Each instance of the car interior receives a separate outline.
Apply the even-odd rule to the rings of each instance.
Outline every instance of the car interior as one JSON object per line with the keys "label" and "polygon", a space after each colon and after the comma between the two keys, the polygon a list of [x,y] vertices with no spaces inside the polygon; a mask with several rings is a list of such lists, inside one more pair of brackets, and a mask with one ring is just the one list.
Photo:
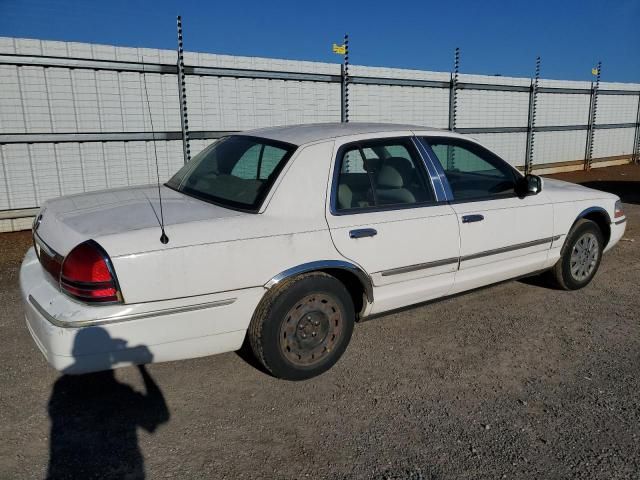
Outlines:
{"label": "car interior", "polygon": [[220,200],[226,200],[237,204],[249,206],[254,205],[267,186],[273,179],[274,173],[280,164],[290,152],[286,150],[251,139],[235,137],[219,143],[218,148],[211,148],[201,154],[202,156],[194,159],[195,168],[185,176],[184,185],[189,191],[204,194]]}
{"label": "car interior", "polygon": [[496,157],[483,153],[481,147],[466,141],[464,145],[455,145],[448,141],[447,143],[429,140],[430,145],[443,168],[455,200],[464,200],[495,196],[515,192],[516,178],[513,169]]}
{"label": "car interior", "polygon": [[340,169],[337,192],[337,206],[339,210],[371,207],[385,205],[395,205],[421,203],[435,200],[434,196],[428,187],[423,173],[415,167],[414,159],[404,145],[379,145],[363,148],[353,148],[344,152]]}

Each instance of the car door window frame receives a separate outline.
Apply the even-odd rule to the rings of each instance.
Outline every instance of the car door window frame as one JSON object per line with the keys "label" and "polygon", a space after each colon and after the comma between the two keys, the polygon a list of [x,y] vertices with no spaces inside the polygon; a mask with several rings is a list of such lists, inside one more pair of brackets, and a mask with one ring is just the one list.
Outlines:
{"label": "car door window frame", "polygon": [[[425,157],[416,142],[414,136],[402,136],[400,137],[390,137],[361,140],[346,143],[340,146],[334,158],[332,181],[330,196],[330,213],[334,216],[338,216],[409,209],[428,207],[441,204],[446,202],[434,184],[431,172],[427,167]],[[415,156],[414,165],[422,179],[424,186],[432,196],[434,200],[403,204],[385,205],[375,205],[367,207],[342,209],[337,209],[339,180],[345,153],[349,150],[358,149],[364,157],[364,150],[378,144],[394,144],[394,142],[405,147],[409,153]],[[368,175],[370,183],[372,178]],[[373,183],[372,187],[375,192]]]}
{"label": "car door window frame", "polygon": [[475,202],[497,200],[508,198],[519,197],[515,191],[501,194],[478,196],[480,197],[456,199],[445,171],[437,156],[431,146],[430,141],[436,142],[447,143],[464,148],[471,145],[475,150],[479,150],[484,155],[478,155],[470,149],[469,150],[485,161],[491,164],[495,163],[509,170],[513,176],[514,186],[523,175],[515,168],[496,154],[478,143],[463,138],[443,136],[424,136],[417,137],[417,141],[421,144],[434,167],[438,172],[438,178],[443,184],[450,204]]}

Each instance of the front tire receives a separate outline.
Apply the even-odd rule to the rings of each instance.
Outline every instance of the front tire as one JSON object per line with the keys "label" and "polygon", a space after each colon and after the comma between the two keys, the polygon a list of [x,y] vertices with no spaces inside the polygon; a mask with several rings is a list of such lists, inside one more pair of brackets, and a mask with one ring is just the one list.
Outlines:
{"label": "front tire", "polygon": [[269,291],[256,310],[248,330],[249,343],[255,356],[265,368],[275,377],[291,380],[302,380],[319,375],[333,366],[344,352],[350,340],[354,325],[355,315],[353,302],[349,293],[343,284],[334,277],[322,272],[311,272],[294,278],[281,285],[277,285]]}
{"label": "front tire", "polygon": [[590,283],[598,270],[602,257],[604,242],[602,232],[595,222],[585,219],[580,219],[571,230],[566,241],[561,250],[561,258],[553,268],[551,272],[556,285],[565,290],[576,290],[584,287]]}

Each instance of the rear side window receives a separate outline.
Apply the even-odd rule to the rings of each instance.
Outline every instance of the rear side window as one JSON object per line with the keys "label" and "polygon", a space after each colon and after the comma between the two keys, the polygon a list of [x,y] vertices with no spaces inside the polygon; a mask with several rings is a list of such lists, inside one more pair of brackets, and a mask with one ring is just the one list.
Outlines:
{"label": "rear side window", "polygon": [[386,139],[348,145],[342,149],[337,167],[338,172],[335,186],[334,205],[336,210],[345,212],[392,206],[399,207],[434,202],[435,198],[429,183],[420,157],[409,139]]}
{"label": "rear side window", "polygon": [[279,148],[263,144],[255,144],[245,152],[232,169],[231,174],[240,178],[246,179],[267,180],[273,172],[280,161],[286,154],[286,150]]}
{"label": "rear side window", "polygon": [[189,195],[227,207],[251,211],[258,210],[277,176],[293,153],[296,146],[261,138],[242,136],[231,136],[220,140],[199,153],[167,182],[167,186]]}

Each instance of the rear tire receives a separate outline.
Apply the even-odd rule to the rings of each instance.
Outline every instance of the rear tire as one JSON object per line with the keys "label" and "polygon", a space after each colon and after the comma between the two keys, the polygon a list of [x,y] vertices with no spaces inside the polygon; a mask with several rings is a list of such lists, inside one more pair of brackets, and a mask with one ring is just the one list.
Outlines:
{"label": "rear tire", "polygon": [[550,273],[554,283],[559,287],[565,290],[576,290],[584,287],[590,283],[598,269],[601,261],[604,244],[604,240],[601,230],[595,222],[585,219],[579,219],[569,233],[561,251],[561,257]]}
{"label": "rear tire", "polygon": [[343,284],[334,277],[322,272],[313,272],[301,275],[274,287],[268,292],[256,310],[248,330],[248,339],[255,357],[275,377],[291,380],[303,380],[322,374],[334,365],[343,354],[351,338],[355,319],[354,305],[349,293]]}

